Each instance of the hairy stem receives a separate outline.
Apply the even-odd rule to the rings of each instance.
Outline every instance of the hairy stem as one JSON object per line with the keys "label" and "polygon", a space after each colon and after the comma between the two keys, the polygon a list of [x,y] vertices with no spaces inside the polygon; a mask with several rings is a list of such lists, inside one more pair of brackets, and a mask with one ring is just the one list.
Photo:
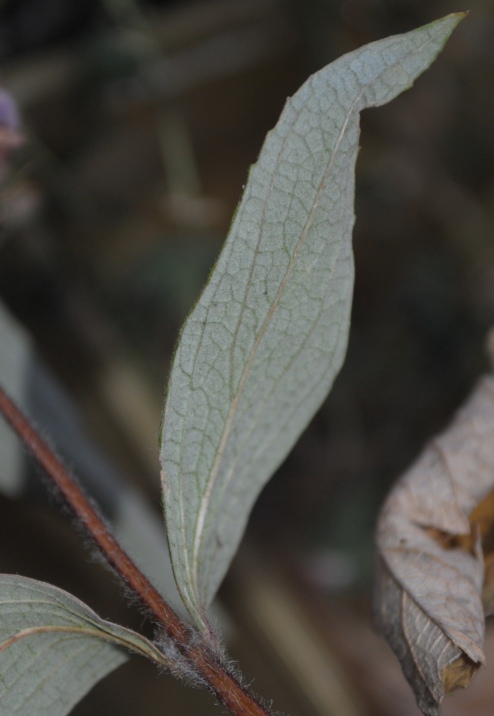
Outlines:
{"label": "hairy stem", "polygon": [[179,651],[189,662],[193,671],[199,675],[208,688],[229,711],[237,716],[269,716],[269,712],[237,681],[198,633],[191,640],[191,627],[183,622],[154,587],[141,572],[115,539],[107,526],[47,443],[0,386],[0,411],[47,474],[67,503],[79,523],[83,526],[108,562],[154,619],[174,643]]}

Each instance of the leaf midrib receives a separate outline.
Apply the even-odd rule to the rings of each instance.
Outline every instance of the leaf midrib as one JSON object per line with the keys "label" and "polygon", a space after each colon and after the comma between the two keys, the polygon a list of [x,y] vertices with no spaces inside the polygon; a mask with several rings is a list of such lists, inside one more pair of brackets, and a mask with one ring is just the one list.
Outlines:
{"label": "leaf midrib", "polygon": [[[242,392],[249,375],[250,369],[266,331],[283,295],[288,281],[293,271],[296,261],[308,235],[323,192],[332,169],[349,121],[357,104],[360,100],[369,83],[362,88],[348,110],[326,170],[319,186],[316,197],[299,240],[288,265],[286,272],[278,291],[265,319],[247,360],[226,420],[223,433],[205,490],[202,497],[196,520],[192,558],[194,592],[198,595],[198,556],[202,534],[204,530],[207,508],[218,474],[225,447],[229,437]],[[288,141],[289,134],[285,139],[284,144]],[[376,82],[378,76],[371,81]]]}

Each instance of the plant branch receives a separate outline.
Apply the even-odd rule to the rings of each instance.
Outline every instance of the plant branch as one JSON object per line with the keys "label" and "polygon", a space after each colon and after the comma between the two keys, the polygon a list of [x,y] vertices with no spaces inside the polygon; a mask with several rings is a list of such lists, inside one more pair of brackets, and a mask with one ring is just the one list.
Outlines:
{"label": "plant branch", "polygon": [[198,632],[191,637],[191,627],[184,623],[137,567],[115,539],[107,526],[47,443],[0,386],[0,411],[44,470],[68,504],[78,521],[86,530],[105,558],[133,593],[174,643],[179,651],[217,699],[235,716],[269,716],[269,712],[246,690],[228,670]]}

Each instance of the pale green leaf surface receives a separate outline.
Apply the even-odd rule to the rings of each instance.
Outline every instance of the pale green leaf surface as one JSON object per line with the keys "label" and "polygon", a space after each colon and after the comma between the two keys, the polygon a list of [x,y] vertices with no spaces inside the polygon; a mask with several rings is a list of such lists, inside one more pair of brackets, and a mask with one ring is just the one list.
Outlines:
{"label": "pale green leaf surface", "polygon": [[215,594],[241,538],[253,502],[325,398],[342,363],[346,351],[354,275],[351,239],[354,217],[354,169],[358,150],[360,110],[386,103],[408,87],[429,66],[462,16],[456,13],[405,35],[390,37],[346,55],[312,76],[287,103],[276,126],[268,135],[257,162],[253,168],[222,253],[199,301],[184,326],[172,367],[165,410],[161,453],[164,502],[169,542],[178,587],[196,625],[207,631],[205,611]]}
{"label": "pale green leaf surface", "polygon": [[0,575],[0,716],[64,716],[97,682],[127,659],[126,649],[133,650],[163,664],[164,657],[150,642],[131,631],[100,619],[89,607],[71,595],[51,585],[16,575]]}

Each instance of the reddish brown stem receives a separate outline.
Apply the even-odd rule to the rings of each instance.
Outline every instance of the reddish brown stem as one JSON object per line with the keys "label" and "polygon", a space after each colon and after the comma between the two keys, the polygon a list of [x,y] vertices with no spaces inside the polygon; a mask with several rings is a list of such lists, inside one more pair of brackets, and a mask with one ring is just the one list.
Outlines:
{"label": "reddish brown stem", "polygon": [[0,411],[54,483],[70,507],[79,522],[86,530],[105,558],[143,605],[174,642],[180,651],[188,660],[220,702],[235,716],[270,716],[268,712],[256,700],[217,659],[203,640],[190,639],[191,629],[178,616],[137,567],[117,542],[103,521],[53,451],[0,386]]}

